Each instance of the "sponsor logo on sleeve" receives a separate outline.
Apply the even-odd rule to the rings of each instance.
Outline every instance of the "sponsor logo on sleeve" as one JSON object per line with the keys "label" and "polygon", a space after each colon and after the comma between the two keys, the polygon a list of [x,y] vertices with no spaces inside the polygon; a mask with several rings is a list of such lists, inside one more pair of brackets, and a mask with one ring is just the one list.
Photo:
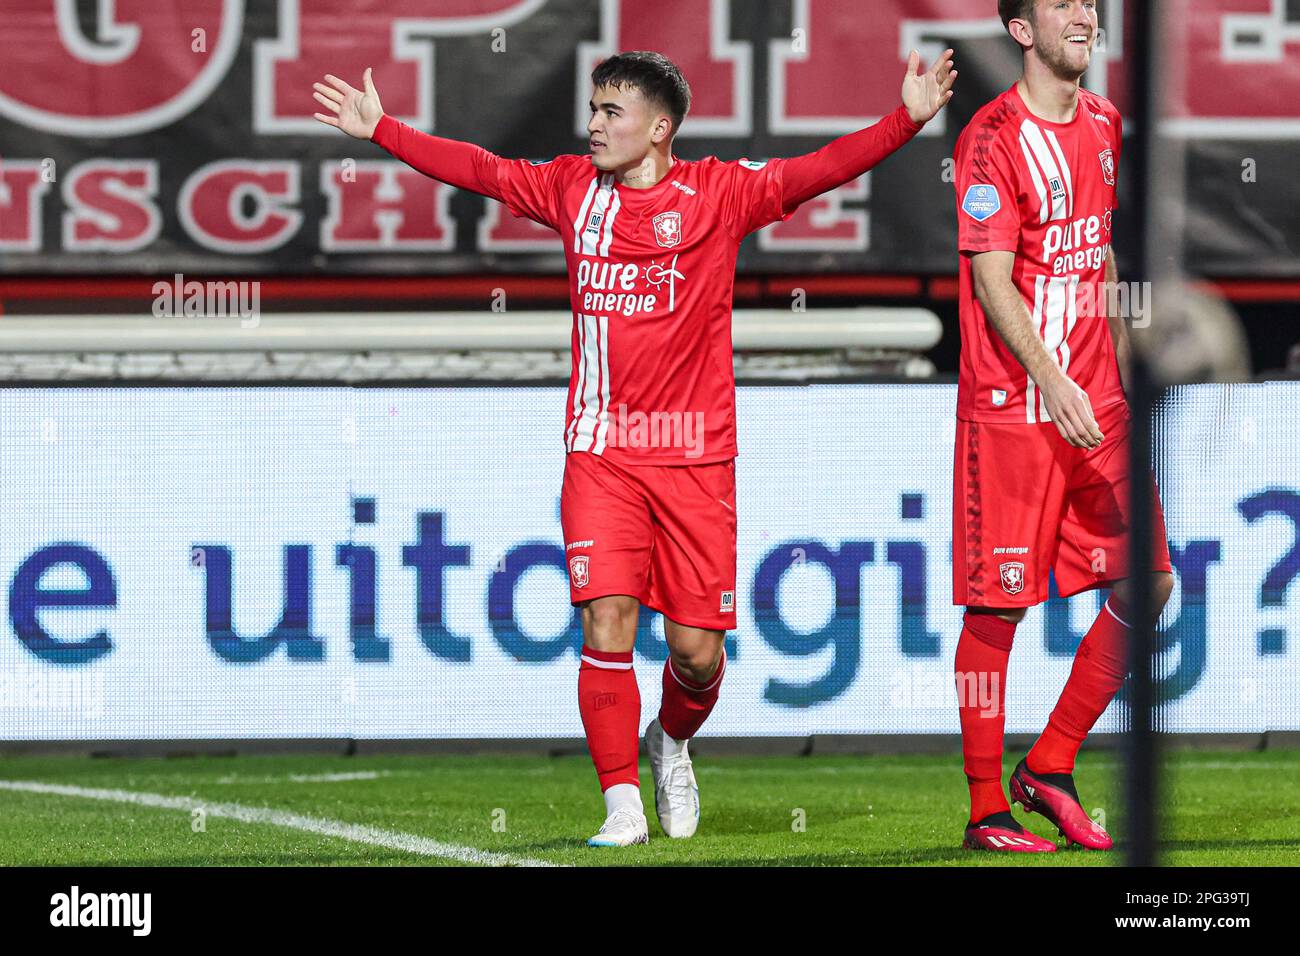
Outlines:
{"label": "sponsor logo on sleeve", "polygon": [[734,613],[735,609],[734,600],[734,590],[721,591],[720,613]]}
{"label": "sponsor logo on sleeve", "polygon": [[970,216],[977,221],[982,222],[996,214],[1000,209],[1000,198],[995,187],[984,184],[974,184],[968,188],[962,203],[962,209]]}
{"label": "sponsor logo on sleeve", "polygon": [[744,168],[753,171],[757,171],[761,170],[767,165],[767,161],[752,161],[745,159],[739,160],[739,165]]}

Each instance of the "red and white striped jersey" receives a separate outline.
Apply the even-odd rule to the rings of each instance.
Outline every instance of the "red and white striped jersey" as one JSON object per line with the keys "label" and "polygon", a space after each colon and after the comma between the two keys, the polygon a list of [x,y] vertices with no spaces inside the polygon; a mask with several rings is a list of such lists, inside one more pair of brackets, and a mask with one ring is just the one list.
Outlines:
{"label": "red and white striped jersey", "polygon": [[764,162],[685,161],[674,157],[665,177],[650,189],[627,188],[593,165],[589,156],[565,155],[544,163],[504,159],[480,147],[419,132],[388,116],[380,117],[371,140],[424,174],[502,202],[514,213],[558,230],[566,253],[574,320],[571,373],[565,432],[566,450],[604,455],[621,464],[694,464],[728,460],[736,456],[735,397],[730,315],[738,246],[749,233],[789,217],[802,202],[856,179],[910,140],[920,129],[903,105],[871,127],[838,138],[812,154]]}
{"label": "red and white striped jersey", "polygon": [[985,316],[973,290],[971,254],[999,250],[1015,252],[1013,278],[1047,349],[1065,373],[1088,394],[1094,410],[1125,399],[1106,317],[1105,266],[1111,239],[1122,131],[1120,114],[1108,100],[1082,89],[1073,121],[1054,124],[1031,114],[1015,85],[979,110],[957,140],[955,154],[959,256],[959,314],[962,339],[957,414],[963,420],[1032,423],[1051,421],[1038,389]]}
{"label": "red and white striped jersey", "polygon": [[588,156],[566,155],[538,165],[525,160],[501,161],[498,170],[499,199],[514,213],[557,229],[565,245],[574,321],[565,439],[567,451],[601,454],[620,464],[696,464],[730,459],[737,455],[731,330],[733,290],[737,252],[746,234],[789,216],[782,211],[782,170],[787,160],[724,162],[712,157],[697,161],[675,159],[663,181],[648,189],[627,188],[593,166]]}

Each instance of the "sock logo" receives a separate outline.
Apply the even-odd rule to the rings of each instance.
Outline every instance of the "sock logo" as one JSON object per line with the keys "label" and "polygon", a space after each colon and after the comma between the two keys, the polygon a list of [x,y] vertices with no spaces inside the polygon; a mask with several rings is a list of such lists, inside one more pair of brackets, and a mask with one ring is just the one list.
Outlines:
{"label": "sock logo", "polygon": [[598,711],[617,705],[617,695],[613,693],[603,693],[595,696],[593,703],[594,709]]}

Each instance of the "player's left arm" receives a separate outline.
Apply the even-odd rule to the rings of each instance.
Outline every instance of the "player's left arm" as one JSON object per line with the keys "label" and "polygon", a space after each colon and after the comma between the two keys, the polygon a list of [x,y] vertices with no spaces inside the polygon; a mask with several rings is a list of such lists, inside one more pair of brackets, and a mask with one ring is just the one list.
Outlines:
{"label": "player's left arm", "polygon": [[947,49],[939,56],[929,70],[920,72],[920,54],[914,50],[910,54],[901,92],[902,104],[891,114],[872,126],[839,138],[816,152],[785,160],[782,164],[782,204],[784,213],[789,214],[805,201],[856,179],[903,146],[951,100],[957,72],[953,67],[952,49]]}
{"label": "player's left arm", "polygon": [[[1129,391],[1129,382],[1131,351],[1131,344],[1126,323],[1123,315],[1113,315],[1108,312],[1106,317],[1121,378],[1121,383],[1126,395]],[[1113,249],[1107,249],[1105,272],[1105,279],[1108,290],[1115,288],[1118,282],[1117,267]],[[1117,296],[1105,295],[1103,301],[1118,301]]]}

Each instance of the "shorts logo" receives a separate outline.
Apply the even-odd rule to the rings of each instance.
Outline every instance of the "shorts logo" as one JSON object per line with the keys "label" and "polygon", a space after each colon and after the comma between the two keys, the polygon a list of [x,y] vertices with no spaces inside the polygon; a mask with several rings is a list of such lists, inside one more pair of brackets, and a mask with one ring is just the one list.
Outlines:
{"label": "shorts logo", "polygon": [[1006,390],[998,389],[993,389],[991,399],[993,405],[997,407],[1003,406],[1005,403],[1007,398],[1007,394]]}
{"label": "shorts logo", "polygon": [[572,582],[575,588],[584,588],[589,582],[588,570],[589,564],[589,556],[585,555],[571,557],[569,564]]}
{"label": "shorts logo", "polygon": [[978,222],[983,222],[997,213],[1000,209],[1000,198],[995,187],[989,185],[977,184],[969,187],[962,202],[962,209],[970,216]]}
{"label": "shorts logo", "polygon": [[1024,564],[1019,562],[1007,562],[1000,565],[999,569],[1002,589],[1009,594],[1016,594],[1022,591],[1024,586]]}
{"label": "shorts logo", "polygon": [[662,247],[671,248],[679,244],[681,240],[681,213],[676,211],[672,211],[659,214],[652,219],[657,244]]}
{"label": "shorts logo", "polygon": [[1105,183],[1111,186],[1115,186],[1115,166],[1113,149],[1107,149],[1098,154],[1101,164]]}
{"label": "shorts logo", "polygon": [[721,591],[720,613],[734,613],[734,590]]}

